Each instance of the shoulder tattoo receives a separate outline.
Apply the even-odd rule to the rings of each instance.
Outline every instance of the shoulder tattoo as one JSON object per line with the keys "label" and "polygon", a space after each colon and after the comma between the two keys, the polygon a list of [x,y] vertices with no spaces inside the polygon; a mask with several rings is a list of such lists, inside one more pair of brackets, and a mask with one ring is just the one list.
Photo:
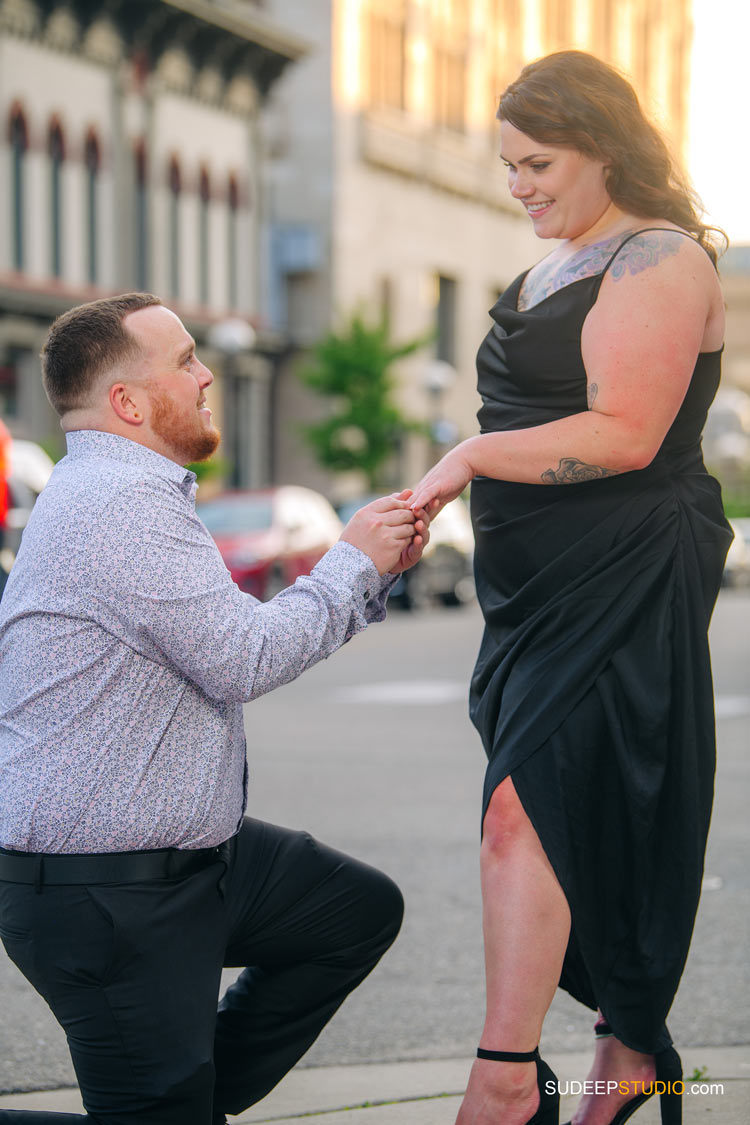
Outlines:
{"label": "shoulder tattoo", "polygon": [[617,475],[617,471],[600,466],[587,464],[576,458],[569,457],[561,459],[557,470],[549,469],[542,473],[541,480],[547,484],[559,484],[578,483]]}
{"label": "shoulder tattoo", "polygon": [[679,253],[685,240],[685,236],[676,231],[663,231],[641,232],[625,244],[614,260],[610,270],[613,280],[618,280],[628,273],[634,275],[657,265],[665,259]]}
{"label": "shoulder tattoo", "polygon": [[561,264],[553,258],[551,263],[544,259],[530,270],[522,286],[518,299],[518,311],[525,311],[560,289],[572,283],[587,277],[596,276],[604,270],[614,253],[622,242],[623,234],[620,234],[582,248]]}

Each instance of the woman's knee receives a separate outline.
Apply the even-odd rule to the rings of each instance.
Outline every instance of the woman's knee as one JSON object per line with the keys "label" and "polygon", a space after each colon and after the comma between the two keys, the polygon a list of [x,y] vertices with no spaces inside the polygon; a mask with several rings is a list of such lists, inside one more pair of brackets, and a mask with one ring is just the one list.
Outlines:
{"label": "woman's knee", "polygon": [[526,837],[531,829],[530,823],[509,776],[494,790],[484,817],[482,829],[482,854],[500,855]]}

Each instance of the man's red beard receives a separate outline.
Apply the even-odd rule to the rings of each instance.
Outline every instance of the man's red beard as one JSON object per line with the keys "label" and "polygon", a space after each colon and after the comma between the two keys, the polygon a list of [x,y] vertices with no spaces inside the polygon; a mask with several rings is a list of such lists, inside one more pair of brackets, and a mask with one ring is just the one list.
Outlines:
{"label": "man's red beard", "polygon": [[174,450],[182,464],[207,460],[216,450],[220,442],[221,434],[216,426],[205,423],[196,406],[192,415],[186,415],[165,392],[151,388],[149,392],[151,408],[151,426],[155,434]]}

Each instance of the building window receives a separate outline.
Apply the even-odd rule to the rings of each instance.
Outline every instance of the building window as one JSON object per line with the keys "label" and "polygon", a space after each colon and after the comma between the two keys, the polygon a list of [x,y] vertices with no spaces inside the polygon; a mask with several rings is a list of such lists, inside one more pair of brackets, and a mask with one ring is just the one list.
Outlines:
{"label": "building window", "polygon": [[239,300],[238,255],[238,243],[239,225],[238,221],[239,207],[239,191],[238,182],[235,176],[231,175],[229,179],[227,202],[227,303],[229,308],[234,309],[238,308]]}
{"label": "building window", "polygon": [[598,0],[595,9],[596,28],[595,37],[597,45],[596,51],[603,59],[608,60],[612,58],[615,15],[614,10],[614,0]]}
{"label": "building window", "polygon": [[546,41],[545,53],[570,46],[572,35],[572,13],[570,0],[545,0],[543,30]]}
{"label": "building window", "polygon": [[639,97],[643,100],[647,100],[649,92],[650,65],[653,24],[649,5],[645,3],[637,13],[635,35],[636,49],[634,56],[636,60],[634,78]]}
{"label": "building window", "polygon": [[[489,70],[490,88],[488,101],[494,113],[498,110],[500,98],[505,90],[518,76],[523,65],[522,26],[521,0],[492,0],[491,21],[490,27],[491,57]],[[490,136],[492,144],[496,148],[497,125],[493,119],[490,123]]]}
{"label": "building window", "polygon": [[406,104],[406,6],[404,0],[390,0],[384,4],[382,0],[376,0],[371,5],[368,18],[369,80],[369,98],[371,106],[378,108],[404,109]]}
{"label": "building window", "polygon": [[11,113],[9,125],[9,138],[11,166],[10,171],[11,182],[10,189],[12,212],[12,265],[15,270],[22,271],[25,267],[25,202],[26,198],[25,187],[26,157],[28,149],[28,131],[24,115],[16,106]]}
{"label": "building window", "polygon": [[86,186],[86,196],[85,200],[87,245],[86,250],[87,278],[90,284],[95,285],[98,279],[98,244],[99,240],[98,217],[99,192],[100,150],[96,134],[92,130],[87,133],[84,151]]}
{"label": "building window", "polygon": [[0,418],[14,418],[18,416],[18,367],[17,362],[19,354],[19,349],[8,347],[0,351]]}
{"label": "building window", "polygon": [[144,291],[148,289],[148,173],[146,149],[144,141],[138,141],[134,151],[134,201],[135,267],[134,271],[136,285],[139,290]]}
{"label": "building window", "polygon": [[48,140],[50,207],[51,269],[53,277],[61,278],[63,269],[63,192],[62,175],[65,152],[63,134],[59,122],[53,121],[49,129]]}
{"label": "building window", "polygon": [[455,279],[440,275],[437,279],[437,306],[436,310],[437,348],[437,359],[455,366],[456,357],[457,284]]}
{"label": "building window", "polygon": [[199,292],[201,304],[207,305],[209,298],[209,226],[211,190],[209,173],[204,166],[200,171],[199,192],[198,269],[199,277]]}
{"label": "building window", "polygon": [[169,213],[168,220],[169,242],[169,278],[170,292],[173,297],[180,297],[180,223],[181,174],[177,159],[173,156],[169,165]]}
{"label": "building window", "polygon": [[389,276],[385,276],[380,279],[379,286],[379,296],[380,318],[381,322],[389,333],[393,321],[393,313],[395,301],[394,296],[394,286],[393,279]]}
{"label": "building window", "polygon": [[685,33],[681,32],[672,52],[672,69],[669,88],[669,117],[671,122],[670,131],[677,143],[676,148],[678,152],[684,150],[685,140],[685,130],[687,113],[686,96],[686,88],[688,84],[686,70],[688,52],[685,47],[686,37]]}
{"label": "building window", "polygon": [[468,17],[466,0],[438,0],[433,20],[433,112],[437,127],[463,132],[466,126],[466,95],[468,60]]}

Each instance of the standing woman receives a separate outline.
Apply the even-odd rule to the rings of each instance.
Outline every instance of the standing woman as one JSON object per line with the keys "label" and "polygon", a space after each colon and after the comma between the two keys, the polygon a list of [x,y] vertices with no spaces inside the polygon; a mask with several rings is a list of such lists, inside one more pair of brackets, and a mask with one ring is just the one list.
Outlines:
{"label": "standing woman", "polygon": [[[715,752],[713,701],[707,631],[731,534],[723,514],[719,486],[702,465],[701,432],[719,381],[725,312],[709,230],[699,219],[692,196],[628,83],[610,67],[586,53],[565,50],[528,65],[502,97],[498,114],[511,194],[524,205],[538,238],[560,240],[545,258],[513,282],[490,312],[494,323],[478,354],[481,433],[451,450],[414,489],[413,506],[453,500],[472,481],[477,587],[486,627],[471,687],[471,713],[489,757],[484,797],[481,860],[487,988],[487,1017],[457,1125],[553,1125],[560,1112],[551,1073],[536,1053],[543,1021],[558,983],[599,1014],[592,1079],[626,1082],[678,1079],[682,1069],[665,1024],[685,963],[699,898],[711,805]],[[573,1125],[621,1125],[646,1098],[617,1092],[583,1099]],[[661,1102],[662,1122],[680,1122],[680,1098],[667,1093]]]}

